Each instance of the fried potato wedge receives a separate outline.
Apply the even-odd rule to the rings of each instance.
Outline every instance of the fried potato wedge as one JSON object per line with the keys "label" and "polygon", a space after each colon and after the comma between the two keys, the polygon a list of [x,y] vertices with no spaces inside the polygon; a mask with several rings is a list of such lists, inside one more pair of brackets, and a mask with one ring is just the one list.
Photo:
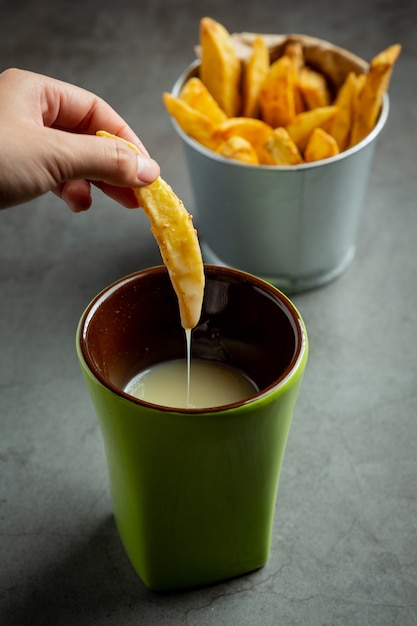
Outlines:
{"label": "fried potato wedge", "polygon": [[297,146],[300,152],[303,153],[307,144],[309,138],[311,134],[316,127],[320,127],[331,119],[337,113],[337,107],[333,105],[325,107],[321,107],[301,113],[286,127],[289,134]]}
{"label": "fried potato wedge", "polygon": [[221,144],[217,150],[217,153],[227,158],[250,164],[257,165],[259,164],[259,159],[257,154],[251,143],[244,138],[236,135],[230,137]]}
{"label": "fried potato wedge", "polygon": [[341,152],[349,146],[350,135],[354,113],[355,101],[362,75],[357,75],[351,71],[338,91],[334,103],[337,108],[337,112],[329,122],[324,125],[324,129],[335,139]]}
{"label": "fried potato wedge", "polygon": [[298,79],[300,72],[305,65],[305,63],[303,47],[300,41],[290,41],[285,46],[283,54],[293,60],[297,75],[297,80],[294,88],[295,108],[296,115],[306,110],[307,108],[299,83]]}
{"label": "fried potato wedge", "polygon": [[336,155],[340,152],[338,144],[334,138],[320,127],[316,127],[311,134],[304,152],[304,158],[306,162],[310,162],[322,160]]}
{"label": "fried potato wedge", "polygon": [[192,217],[167,183],[160,176],[155,182],[148,186],[135,188],[135,194],[141,207],[151,221],[151,229],[160,249],[163,261],[169,272],[170,278],[178,299],[182,326],[186,329],[192,329],[198,324],[201,312],[204,290],[204,268],[196,230],[193,225]]}
{"label": "fried potato wedge", "polygon": [[231,35],[223,25],[209,17],[203,17],[200,21],[200,37],[201,55],[200,78],[218,104],[228,117],[234,117],[240,113],[241,103],[240,87],[241,75],[241,62],[236,53]]}
{"label": "fried potato wedge", "polygon": [[355,95],[355,99],[354,99],[356,103],[355,107],[358,108],[359,99],[361,95],[364,86],[367,78],[366,74],[362,73],[362,74],[357,75],[356,82]]}
{"label": "fried potato wedge", "polygon": [[223,142],[233,136],[240,136],[247,140],[253,147],[257,153],[260,165],[270,163],[270,158],[264,147],[268,137],[272,134],[273,130],[270,126],[261,120],[252,118],[238,117],[230,118],[216,128],[214,135],[214,139],[218,142]]}
{"label": "fried potato wedge", "polygon": [[167,92],[164,92],[162,97],[167,110],[177,122],[184,132],[207,148],[215,150],[217,143],[214,136],[216,125],[208,116],[193,108],[186,102],[180,98],[178,98]]}
{"label": "fried potato wedge", "polygon": [[261,87],[267,75],[270,64],[268,48],[262,36],[259,35],[253,40],[252,53],[248,61],[245,63],[243,71],[243,97],[242,116],[249,117],[258,118],[260,114],[260,107],[259,96]]}
{"label": "fried potato wedge", "polygon": [[179,96],[179,98],[188,104],[192,108],[207,116],[214,124],[219,124],[227,119],[227,116],[222,109],[221,109],[204,84],[198,77],[191,77],[185,84],[181,90]]}
{"label": "fried potato wedge", "polygon": [[384,95],[388,90],[390,80],[394,65],[400,55],[401,49],[401,44],[394,44],[374,57],[371,61],[370,65],[358,102],[358,110],[355,116],[350,141],[350,146],[356,145],[360,141],[369,134],[376,124],[382,105]]}
{"label": "fried potato wedge", "polygon": [[[200,42],[195,51],[200,59],[199,76],[188,80],[178,96],[179,104],[172,96],[164,95],[165,106],[185,132],[207,148],[220,153],[235,153],[236,160],[253,158],[248,145],[240,143],[242,139],[248,142],[256,152],[260,165],[275,165],[279,162],[303,160],[306,147],[315,128],[320,128],[336,140],[339,151],[345,151],[363,139],[375,126],[383,104],[384,95],[388,89],[393,68],[401,51],[401,44],[391,45],[374,57],[368,66],[364,60],[346,50],[324,41],[304,35],[280,35],[253,33],[229,33],[225,27],[211,18],[203,17],[200,21]],[[310,145],[308,158],[315,158]],[[270,134],[278,128],[277,137]],[[230,142],[231,137],[242,138]],[[318,140],[314,137],[313,148]]]}
{"label": "fried potato wedge", "polygon": [[288,41],[284,48],[283,55],[293,59],[297,72],[298,72],[304,67],[305,63],[303,47],[301,41]]}
{"label": "fried potato wedge", "polygon": [[324,75],[304,65],[299,71],[298,76],[298,86],[301,92],[303,99],[307,106],[307,110],[330,105],[332,99],[330,90]]}
{"label": "fried potato wedge", "polygon": [[[204,268],[197,233],[193,225],[191,216],[173,190],[162,178],[158,177],[153,183],[147,186],[134,188],[138,203],[148,217],[151,223],[151,229],[159,247],[163,261],[167,269],[174,289],[178,298],[181,322],[184,329],[193,329],[200,319],[205,283]],[[105,131],[98,131],[96,135],[115,139],[124,140]],[[138,148],[129,142],[124,142],[135,151],[139,152]]]}
{"label": "fried potato wedge", "polygon": [[295,98],[295,89],[297,78],[296,68],[294,60],[287,56],[282,56],[273,63],[271,65],[267,75],[261,87],[259,96],[262,119],[269,125],[274,128],[287,125],[296,117]]}
{"label": "fried potato wedge", "polygon": [[272,135],[268,138],[265,145],[265,149],[271,157],[271,162],[276,165],[293,165],[302,163],[303,159],[295,143],[290,136],[285,128],[279,127],[273,131]]}

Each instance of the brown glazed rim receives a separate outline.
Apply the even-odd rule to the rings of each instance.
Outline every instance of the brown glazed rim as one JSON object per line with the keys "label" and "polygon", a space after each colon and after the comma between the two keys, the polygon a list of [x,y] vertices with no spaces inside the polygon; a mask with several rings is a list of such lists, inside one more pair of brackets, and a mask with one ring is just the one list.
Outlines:
{"label": "brown glazed rim", "polygon": [[117,395],[135,404],[168,413],[195,414],[214,414],[251,404],[262,399],[273,391],[283,386],[296,371],[307,349],[307,336],[302,318],[294,305],[286,295],[273,285],[258,277],[238,269],[208,264],[204,264],[205,271],[241,279],[252,284],[270,295],[273,299],[278,300],[284,305],[293,320],[297,338],[294,354],[289,364],[279,378],[256,394],[242,401],[213,407],[199,408],[176,408],[144,401],[129,394],[102,375],[86,349],[86,331],[90,320],[102,302],[106,299],[108,295],[116,290],[121,286],[133,280],[138,276],[149,274],[160,274],[168,272],[163,264],[140,270],[120,278],[106,287],[94,297],[85,310],[81,318],[77,334],[77,342],[83,359],[91,375],[107,388]]}

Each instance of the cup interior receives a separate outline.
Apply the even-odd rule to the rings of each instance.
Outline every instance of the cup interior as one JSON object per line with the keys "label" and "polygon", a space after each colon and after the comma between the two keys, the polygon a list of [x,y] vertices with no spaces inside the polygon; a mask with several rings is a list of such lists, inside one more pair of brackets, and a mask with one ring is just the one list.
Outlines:
{"label": "cup interior", "polygon": [[[205,265],[206,285],[200,324],[192,331],[192,357],[222,362],[240,370],[254,382],[260,393],[281,382],[290,373],[301,354],[304,342],[302,325],[299,314],[287,297],[271,285],[255,277],[234,269]],[[91,302],[81,319],[78,338],[80,350],[89,369],[100,382],[118,394],[126,395],[123,390],[128,382],[141,371],[161,362],[186,357],[185,333],[181,326],[177,299],[165,267],[161,266],[141,271],[121,279],[106,289]]]}

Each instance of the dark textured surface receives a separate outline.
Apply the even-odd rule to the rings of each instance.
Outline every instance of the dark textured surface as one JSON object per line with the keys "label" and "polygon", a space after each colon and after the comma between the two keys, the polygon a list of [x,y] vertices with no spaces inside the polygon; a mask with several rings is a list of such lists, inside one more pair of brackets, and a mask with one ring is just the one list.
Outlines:
{"label": "dark textured surface", "polygon": [[181,594],[158,595],[147,590],[134,573],[120,545],[113,522],[102,439],[75,357],[75,325],[88,301],[105,285],[132,271],[161,261],[145,215],[124,209],[97,192],[92,211],[74,216],[52,194],[0,214],[0,623],[9,626],[228,625],[341,625],[410,626],[417,623],[417,356],[416,347],[417,227],[415,166],[417,117],[415,2],[359,0],[340,2],[301,0],[290,2],[121,0],[51,1],[0,0],[0,69],[17,65],[79,84],[103,96],[128,120],[160,163],[163,174],[193,213],[192,197],[181,146],[162,107],[161,97],[192,58],[201,16],[211,15],[232,31],[301,32],[333,41],[367,60],[393,42],[403,43],[403,52],[390,82],[391,115],[378,143],[361,224],[356,257],[346,273],[326,287],[293,298],[305,320],[310,336],[310,358],[295,414],[281,476],[270,561],[263,569],[239,579]]}

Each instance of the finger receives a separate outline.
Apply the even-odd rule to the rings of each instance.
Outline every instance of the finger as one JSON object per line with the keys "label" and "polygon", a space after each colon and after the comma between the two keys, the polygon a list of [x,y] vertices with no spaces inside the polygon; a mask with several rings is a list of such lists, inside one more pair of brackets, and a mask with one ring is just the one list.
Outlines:
{"label": "finger", "polygon": [[[69,181],[58,186],[53,192],[66,203],[72,212],[77,213],[85,211],[91,207],[92,201],[90,186],[89,181]],[[137,198],[134,192],[131,188],[114,187],[103,183],[95,183],[93,184],[111,198],[123,206],[129,209],[135,209],[139,206]]]}
{"label": "finger", "polygon": [[43,123],[47,126],[83,134],[95,134],[97,130],[104,129],[135,144],[144,155],[149,156],[148,151],[134,131],[130,128],[123,118],[106,102],[94,94],[86,90],[67,83],[44,76],[43,78],[45,87],[43,95]]}
{"label": "finger", "polygon": [[140,207],[136,196],[132,188],[128,188],[118,187],[99,182],[94,182],[94,185],[102,191],[108,196],[123,206],[130,209],[134,209]]}
{"label": "finger", "polygon": [[56,169],[55,176],[58,184],[68,180],[83,179],[106,183],[113,186],[122,187],[134,187],[146,185],[152,183],[160,174],[160,167],[153,159],[137,153],[117,139],[111,139],[87,135],[78,135],[50,129],[56,147],[48,154],[53,156],[53,165]]}
{"label": "finger", "polygon": [[90,208],[92,203],[91,190],[89,182],[85,180],[75,180],[66,182],[59,186],[53,192],[64,201],[72,211],[76,213],[84,211]]}

